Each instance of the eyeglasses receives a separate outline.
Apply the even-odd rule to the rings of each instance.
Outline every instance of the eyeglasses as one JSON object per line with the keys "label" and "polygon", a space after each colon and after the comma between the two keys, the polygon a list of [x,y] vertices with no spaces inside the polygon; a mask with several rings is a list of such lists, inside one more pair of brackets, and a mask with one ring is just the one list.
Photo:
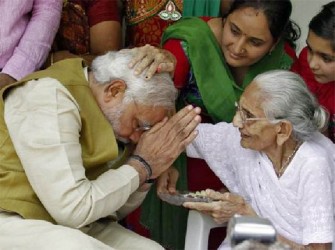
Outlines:
{"label": "eyeglasses", "polygon": [[[238,112],[239,115],[241,119],[242,124],[245,124],[251,121],[253,121],[268,120],[270,121],[269,119],[264,117],[265,118],[252,117],[248,117],[242,109],[238,103],[239,102],[235,102],[236,112]],[[272,121],[274,121],[274,120],[270,120]]]}
{"label": "eyeglasses", "polygon": [[136,128],[135,127],[135,131],[143,131],[144,132],[149,130],[153,127],[150,125],[144,125],[140,126]]}

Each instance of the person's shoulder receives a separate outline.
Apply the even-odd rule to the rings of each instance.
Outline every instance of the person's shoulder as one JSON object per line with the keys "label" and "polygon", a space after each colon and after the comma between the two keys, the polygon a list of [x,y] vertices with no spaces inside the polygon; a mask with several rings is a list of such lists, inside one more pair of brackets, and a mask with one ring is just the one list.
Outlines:
{"label": "person's shoulder", "polygon": [[220,43],[221,43],[222,29],[222,25],[223,23],[222,18],[216,18],[214,17],[210,18],[210,16],[208,21],[207,19],[207,23],[216,38],[216,40]]}
{"label": "person's shoulder", "polygon": [[222,25],[223,21],[222,18],[218,17],[211,17],[203,16],[205,17],[200,17],[200,19],[206,22],[210,25],[214,25],[219,27],[219,25],[222,29]]}
{"label": "person's shoulder", "polygon": [[42,77],[44,78],[34,79],[28,81],[20,87],[21,91],[25,92],[27,96],[29,94],[31,99],[34,95],[37,99],[38,96],[47,96],[54,93],[63,93],[66,95],[72,96],[71,95],[62,83],[60,83],[57,79],[49,77]]}
{"label": "person's shoulder", "polygon": [[33,110],[39,107],[45,108],[54,106],[57,102],[58,98],[57,95],[62,95],[72,98],[71,96],[65,88],[60,82],[55,79],[47,77],[48,78],[34,79],[27,80],[27,81],[12,87],[8,93],[6,97],[5,102],[9,106],[18,110]]}
{"label": "person's shoulder", "polygon": [[220,18],[206,16],[200,16],[202,17],[198,17],[201,19],[206,22],[213,20],[220,19],[222,18]]}
{"label": "person's shoulder", "polygon": [[302,146],[302,151],[303,157],[306,157],[306,159],[310,159],[314,161],[320,161],[323,159],[327,161],[335,167],[335,144],[328,138],[322,134],[318,132],[314,134],[314,135],[311,139],[305,142]]}

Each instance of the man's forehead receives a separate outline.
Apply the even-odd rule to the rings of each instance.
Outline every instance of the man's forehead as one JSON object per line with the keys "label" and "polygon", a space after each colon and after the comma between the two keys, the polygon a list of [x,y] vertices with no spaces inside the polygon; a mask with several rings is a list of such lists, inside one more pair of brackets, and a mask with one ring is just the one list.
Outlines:
{"label": "man's forehead", "polygon": [[164,119],[164,117],[168,115],[169,111],[170,110],[164,107],[152,106],[138,105],[138,109],[136,113],[137,120],[138,120],[141,125],[153,125],[159,122]]}

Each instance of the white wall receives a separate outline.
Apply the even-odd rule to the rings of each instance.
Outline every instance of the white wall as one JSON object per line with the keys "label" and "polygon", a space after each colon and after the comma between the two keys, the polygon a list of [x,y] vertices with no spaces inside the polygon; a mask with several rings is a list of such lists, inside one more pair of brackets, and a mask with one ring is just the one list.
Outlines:
{"label": "white wall", "polygon": [[301,52],[300,51],[306,44],[305,42],[307,37],[308,31],[308,25],[310,21],[321,9],[323,5],[328,3],[332,1],[330,0],[290,0],[292,1],[293,9],[291,17],[291,19],[297,23],[301,29],[301,36],[299,40],[297,42],[297,52]]}

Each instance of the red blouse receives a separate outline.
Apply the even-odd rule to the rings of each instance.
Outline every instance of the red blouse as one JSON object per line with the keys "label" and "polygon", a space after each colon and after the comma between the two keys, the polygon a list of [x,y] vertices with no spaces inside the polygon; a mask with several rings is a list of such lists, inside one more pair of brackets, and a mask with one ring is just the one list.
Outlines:
{"label": "red blouse", "polygon": [[90,27],[94,26],[94,25],[104,21],[116,21],[121,22],[121,19],[118,7],[118,0],[79,0],[85,7],[88,18],[89,25]]}

